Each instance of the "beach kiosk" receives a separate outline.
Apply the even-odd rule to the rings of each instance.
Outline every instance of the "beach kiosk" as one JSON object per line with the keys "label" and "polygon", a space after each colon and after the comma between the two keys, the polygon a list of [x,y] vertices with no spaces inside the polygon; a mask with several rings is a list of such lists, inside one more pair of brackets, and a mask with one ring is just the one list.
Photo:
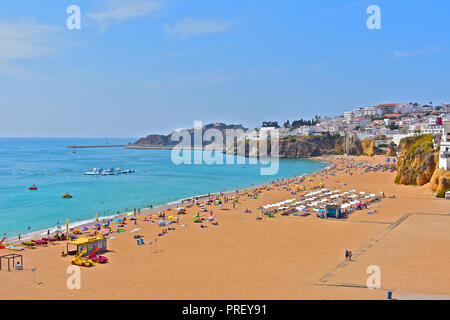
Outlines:
{"label": "beach kiosk", "polygon": [[326,205],[326,211],[327,217],[338,218],[336,219],[343,218],[343,215],[341,211],[341,207],[340,205],[336,205],[332,204],[334,205]]}
{"label": "beach kiosk", "polygon": [[[84,238],[80,238],[67,242],[67,253],[73,255],[77,255],[86,250],[85,254],[90,254],[99,247],[98,253],[106,251],[107,247],[107,239],[99,236],[94,237]],[[69,251],[69,244],[72,250]],[[76,246],[76,250],[72,249]]]}

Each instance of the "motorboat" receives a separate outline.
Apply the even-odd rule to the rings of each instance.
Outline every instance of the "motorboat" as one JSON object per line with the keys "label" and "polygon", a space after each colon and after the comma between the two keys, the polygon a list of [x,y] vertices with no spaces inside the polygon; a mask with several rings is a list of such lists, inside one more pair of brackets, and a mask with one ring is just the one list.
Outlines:
{"label": "motorboat", "polygon": [[102,175],[113,175],[115,174],[114,169],[110,168],[109,169],[103,170],[101,174]]}
{"label": "motorboat", "polygon": [[135,170],[127,169],[126,170],[119,168],[114,169],[112,168],[104,169],[98,168],[94,168],[85,172],[85,175],[95,176],[100,175],[104,176],[111,175],[130,174],[135,172]]}
{"label": "motorboat", "polygon": [[85,173],[85,175],[101,175],[103,171],[103,169],[99,168],[94,168],[90,170]]}
{"label": "motorboat", "polygon": [[33,191],[34,191],[38,190],[37,186],[34,184],[32,186],[27,189]]}

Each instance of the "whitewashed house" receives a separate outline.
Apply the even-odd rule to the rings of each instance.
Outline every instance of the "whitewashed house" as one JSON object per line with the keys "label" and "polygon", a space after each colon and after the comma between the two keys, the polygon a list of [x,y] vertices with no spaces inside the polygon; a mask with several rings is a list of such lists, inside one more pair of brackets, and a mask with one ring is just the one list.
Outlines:
{"label": "whitewashed house", "polygon": [[446,123],[445,121],[443,133],[441,139],[440,147],[439,164],[439,168],[444,168],[445,170],[449,170],[450,168],[450,121],[447,121]]}

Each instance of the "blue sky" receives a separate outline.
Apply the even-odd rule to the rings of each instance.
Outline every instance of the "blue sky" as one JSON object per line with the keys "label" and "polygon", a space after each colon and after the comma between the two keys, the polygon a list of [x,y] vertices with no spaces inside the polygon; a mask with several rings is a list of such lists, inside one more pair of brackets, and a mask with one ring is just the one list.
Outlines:
{"label": "blue sky", "polygon": [[[167,133],[176,128],[193,126],[193,121],[239,123],[253,128],[268,120],[284,121],[323,115],[334,116],[354,108],[380,103],[415,101],[421,102],[450,103],[450,42],[450,1],[393,0],[385,1],[331,0],[313,1],[291,0],[56,0],[49,1],[17,0],[0,2],[0,136],[45,137],[138,137],[151,133]],[[73,3],[81,8],[81,30],[66,29],[66,8]],[[381,30],[368,30],[366,8],[373,3],[381,8]]]}

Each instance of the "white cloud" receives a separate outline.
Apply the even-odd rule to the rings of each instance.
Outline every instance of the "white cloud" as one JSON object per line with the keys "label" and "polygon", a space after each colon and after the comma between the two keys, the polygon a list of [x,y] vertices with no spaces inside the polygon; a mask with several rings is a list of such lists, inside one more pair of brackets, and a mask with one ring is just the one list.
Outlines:
{"label": "white cloud", "polygon": [[16,22],[0,21],[0,61],[6,61],[35,58],[47,55],[54,50],[55,41],[55,37],[59,29],[58,27],[38,23],[30,21],[22,20],[23,21]]}
{"label": "white cloud", "polygon": [[200,35],[221,32],[225,30],[235,23],[231,21],[223,21],[210,19],[192,18],[186,18],[185,20],[176,23],[172,25],[165,24],[165,29],[167,33],[180,36],[183,38],[189,38],[194,37]]}
{"label": "white cloud", "polygon": [[158,1],[152,0],[106,0],[102,5],[100,11],[93,13],[87,13],[86,16],[96,22],[103,31],[107,29],[111,25],[116,24],[131,19],[145,16],[159,8],[162,4]]}

